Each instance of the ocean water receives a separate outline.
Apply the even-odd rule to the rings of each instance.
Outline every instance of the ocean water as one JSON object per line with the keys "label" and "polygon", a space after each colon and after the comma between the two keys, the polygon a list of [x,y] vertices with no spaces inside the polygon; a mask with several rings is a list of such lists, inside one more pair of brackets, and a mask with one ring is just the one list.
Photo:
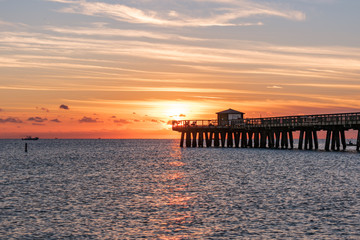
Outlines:
{"label": "ocean water", "polygon": [[0,140],[0,239],[360,239],[360,155],[351,149],[346,152],[219,148],[178,148],[178,140],[41,140],[28,142],[28,153],[24,153],[24,140]]}

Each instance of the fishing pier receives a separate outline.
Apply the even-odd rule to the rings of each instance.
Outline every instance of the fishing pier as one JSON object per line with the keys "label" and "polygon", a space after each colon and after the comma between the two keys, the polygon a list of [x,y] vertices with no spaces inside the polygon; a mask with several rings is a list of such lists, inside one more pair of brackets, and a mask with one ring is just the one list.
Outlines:
{"label": "fishing pier", "polygon": [[298,132],[299,136],[297,149],[316,150],[319,148],[318,137],[318,131],[326,131],[325,151],[336,151],[345,150],[348,144],[345,137],[345,131],[352,130],[357,130],[357,142],[353,144],[358,152],[360,151],[360,112],[352,113],[327,114],[315,115],[305,115],[274,117],[260,118],[244,118],[244,113],[231,109],[216,113],[218,116],[217,120],[184,120],[172,122],[172,130],[181,132],[180,147],[184,147],[184,142],[186,147],[214,147],[259,148],[294,149],[294,132]]}

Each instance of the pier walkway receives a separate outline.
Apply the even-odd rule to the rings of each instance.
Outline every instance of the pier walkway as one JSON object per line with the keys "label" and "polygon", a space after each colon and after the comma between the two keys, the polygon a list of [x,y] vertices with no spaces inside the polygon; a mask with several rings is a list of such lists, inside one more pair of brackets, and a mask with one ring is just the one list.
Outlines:
{"label": "pier walkway", "polygon": [[298,149],[318,149],[318,131],[326,131],[325,151],[340,151],[341,144],[344,151],[348,145],[345,136],[345,131],[352,130],[358,131],[357,140],[355,144],[357,151],[360,151],[360,112],[354,113],[325,114],[317,115],[306,115],[258,118],[249,118],[226,120],[194,120],[172,121],[172,129],[181,133],[180,147],[184,147],[184,140],[186,147],[239,147],[246,148],[250,147],[259,148],[269,148],[294,149],[293,133],[299,131]]}

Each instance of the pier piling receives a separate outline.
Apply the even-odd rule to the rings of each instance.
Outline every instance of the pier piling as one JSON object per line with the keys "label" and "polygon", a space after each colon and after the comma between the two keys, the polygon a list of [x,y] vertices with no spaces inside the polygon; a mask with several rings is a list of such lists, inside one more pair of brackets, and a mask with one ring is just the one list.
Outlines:
{"label": "pier piling", "polygon": [[313,137],[315,150],[318,150],[318,145],[319,147],[318,140],[317,132],[315,129],[313,132]]}
{"label": "pier piling", "polygon": [[234,133],[235,147],[238,148],[239,148],[240,140],[240,132],[237,131],[235,132]]}
{"label": "pier piling", "polygon": [[284,149],[288,147],[286,147],[287,141],[287,134],[285,130],[284,129],[281,133],[281,149]]}
{"label": "pier piling", "polygon": [[254,148],[258,148],[259,146],[259,134],[261,133],[257,132],[254,132]]}
{"label": "pier piling", "polygon": [[335,142],[336,146],[336,151],[340,151],[340,133],[339,129],[335,129],[334,132],[335,130],[335,138],[336,144]]}
{"label": "pier piling", "polygon": [[199,135],[198,146],[201,147],[203,147],[203,141],[204,141],[203,137],[204,133],[201,131],[200,130]]}
{"label": "pier piling", "polygon": [[303,146],[304,134],[304,130],[300,130],[299,138],[298,147],[299,150],[302,150]]}
{"label": "pier piling", "polygon": [[325,145],[325,149],[326,151],[330,151],[330,144],[331,134],[331,130],[327,130],[326,140]]}
{"label": "pier piling", "polygon": [[188,131],[186,133],[186,147],[191,147],[191,133],[192,132]]}
{"label": "pier piling", "polygon": [[308,136],[309,150],[313,150],[313,137],[312,139],[313,132],[310,130],[308,130],[307,133]]}
{"label": "pier piling", "polygon": [[266,148],[266,132],[264,131],[263,130],[260,134],[260,148]]}
{"label": "pier piling", "polygon": [[341,142],[343,147],[344,152],[346,149],[346,143],[345,132],[342,128],[340,131]]}
{"label": "pier piling", "polygon": [[192,133],[193,138],[192,136],[192,147],[197,147],[197,133],[198,132],[194,131]]}
{"label": "pier piling", "polygon": [[252,148],[252,142],[253,136],[253,132],[249,131],[251,132],[248,132],[248,145],[247,143],[248,147]]}
{"label": "pier piling", "polygon": [[233,147],[233,134],[230,130],[227,134],[228,135],[227,142],[227,147]]}
{"label": "pier piling", "polygon": [[246,148],[247,146],[247,132],[245,131],[243,131],[241,135],[241,146],[242,148]]}
{"label": "pier piling", "polygon": [[360,149],[360,129],[358,129],[357,143],[357,147],[356,149],[359,153]]}
{"label": "pier piling", "polygon": [[181,138],[180,143],[180,147],[183,147],[184,143],[184,138],[185,132],[183,132],[185,131],[181,132]]}
{"label": "pier piling", "polygon": [[221,132],[221,147],[225,148],[223,147],[225,147],[226,133],[227,132]]}
{"label": "pier piling", "polygon": [[219,135],[220,133],[216,131],[214,133],[214,147],[219,147],[220,145],[220,140]]}
{"label": "pier piling", "polygon": [[267,134],[268,143],[268,147],[270,148],[274,148],[274,133],[271,131],[269,131],[265,134]]}
{"label": "pier piling", "polygon": [[277,150],[280,146],[280,131],[276,131],[275,133],[276,139],[275,147]]}
{"label": "pier piling", "polygon": [[294,148],[293,133],[292,131],[289,131],[289,137],[290,149],[293,149]]}
{"label": "pier piling", "polygon": [[331,150],[334,151],[336,150],[335,146],[336,148],[336,134],[334,130],[332,131],[332,135]]}

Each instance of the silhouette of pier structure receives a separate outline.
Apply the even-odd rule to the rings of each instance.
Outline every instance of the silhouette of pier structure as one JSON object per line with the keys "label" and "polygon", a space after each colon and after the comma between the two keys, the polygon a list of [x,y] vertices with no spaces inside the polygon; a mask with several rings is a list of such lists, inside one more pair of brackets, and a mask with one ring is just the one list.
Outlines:
{"label": "silhouette of pier structure", "polygon": [[244,113],[231,109],[216,113],[218,116],[217,120],[184,120],[172,122],[172,130],[181,132],[180,147],[184,147],[184,142],[186,147],[214,147],[259,148],[292,149],[295,148],[293,134],[295,132],[299,132],[298,149],[313,150],[319,149],[318,131],[326,131],[325,151],[338,151],[346,149],[347,143],[345,136],[345,131],[352,130],[358,131],[356,145],[356,150],[360,152],[360,112],[352,113],[327,114],[313,115],[305,115],[274,117],[260,118],[244,118]]}

